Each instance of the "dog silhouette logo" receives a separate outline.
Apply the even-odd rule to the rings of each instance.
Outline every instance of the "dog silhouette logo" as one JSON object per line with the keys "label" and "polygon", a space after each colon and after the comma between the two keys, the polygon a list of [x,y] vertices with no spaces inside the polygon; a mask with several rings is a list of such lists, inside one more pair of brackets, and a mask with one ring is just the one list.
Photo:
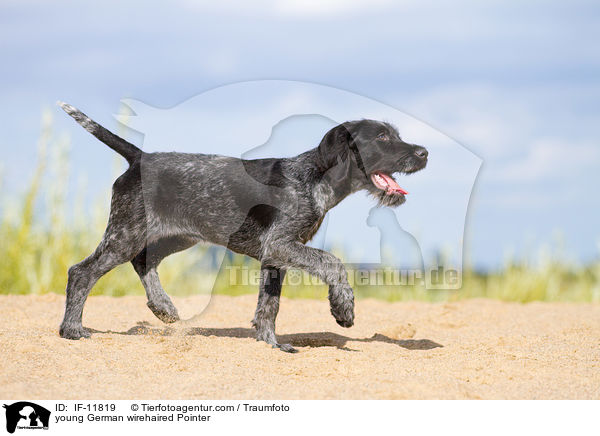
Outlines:
{"label": "dog silhouette logo", "polygon": [[23,401],[3,406],[6,410],[6,428],[9,433],[14,433],[16,429],[48,429],[51,412],[45,408],[34,403]]}

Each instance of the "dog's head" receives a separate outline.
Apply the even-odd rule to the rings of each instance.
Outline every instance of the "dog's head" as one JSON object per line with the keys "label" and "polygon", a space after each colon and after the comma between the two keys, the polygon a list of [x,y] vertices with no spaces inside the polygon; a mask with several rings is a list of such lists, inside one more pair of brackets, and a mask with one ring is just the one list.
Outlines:
{"label": "dog's head", "polygon": [[394,173],[409,174],[423,169],[427,165],[428,153],[424,147],[408,143],[401,139],[397,130],[394,126],[388,123],[371,120],[349,121],[337,126],[328,132],[324,137],[319,146],[319,155],[324,166],[333,176],[334,183],[337,189],[345,189],[352,192],[362,189],[366,190],[377,199],[381,205],[396,207],[405,202],[407,192],[400,187],[393,178]]}

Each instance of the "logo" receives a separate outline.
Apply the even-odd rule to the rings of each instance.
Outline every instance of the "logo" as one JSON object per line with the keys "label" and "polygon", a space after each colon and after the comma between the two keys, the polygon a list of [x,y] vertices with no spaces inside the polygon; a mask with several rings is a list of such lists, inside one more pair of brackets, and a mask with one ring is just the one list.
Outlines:
{"label": "logo", "polygon": [[[345,121],[362,119],[385,120],[397,126],[402,136],[412,143],[425,145],[431,154],[426,170],[416,172],[407,179],[398,171],[399,182],[411,192],[406,204],[397,209],[374,206],[374,199],[363,190],[328,211],[319,230],[307,246],[328,251],[338,248],[347,267],[358,270],[359,282],[363,279],[365,267],[387,278],[389,269],[394,271],[390,285],[417,284],[429,289],[461,289],[462,283],[464,231],[471,194],[483,160],[457,142],[404,112],[369,98],[331,87],[310,83],[280,80],[260,80],[232,84],[205,91],[169,109],[156,108],[134,99],[121,100],[124,106],[117,120],[141,138],[146,152],[173,150],[163,145],[170,144],[180,152],[202,153],[232,156],[246,160],[300,155],[318,145],[326,132]],[[229,218],[219,223],[222,239],[235,238],[250,212],[262,204],[291,216],[297,215],[302,202],[293,190],[285,189],[248,171],[244,163],[229,169],[227,175],[240,190],[249,193],[228,210]],[[210,251],[213,289],[217,287],[217,276],[212,274],[216,266],[226,273],[232,258],[222,249]],[[142,186],[154,186],[156,175],[143,159],[140,165]],[[147,250],[156,250],[156,256],[170,249],[153,242]],[[358,149],[353,155],[356,162],[366,160]],[[351,162],[340,157],[338,169]],[[370,279],[363,286],[381,284]],[[154,206],[148,202],[145,206],[151,210]],[[289,277],[299,282],[301,277]],[[144,196],[145,202],[154,197]]]}
{"label": "logo", "polygon": [[51,412],[45,408],[34,403],[23,401],[3,406],[6,410],[6,428],[9,433],[14,433],[16,429],[42,429],[47,430],[49,425],[50,416]]}

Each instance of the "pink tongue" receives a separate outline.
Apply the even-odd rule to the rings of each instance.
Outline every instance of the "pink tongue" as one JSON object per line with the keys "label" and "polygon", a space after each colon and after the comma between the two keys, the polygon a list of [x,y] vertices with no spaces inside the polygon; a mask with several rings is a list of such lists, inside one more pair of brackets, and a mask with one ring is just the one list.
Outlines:
{"label": "pink tongue", "polygon": [[386,182],[389,190],[401,193],[407,196],[408,192],[402,189],[394,180],[394,179],[387,175],[383,173],[378,173],[379,176],[383,178]]}

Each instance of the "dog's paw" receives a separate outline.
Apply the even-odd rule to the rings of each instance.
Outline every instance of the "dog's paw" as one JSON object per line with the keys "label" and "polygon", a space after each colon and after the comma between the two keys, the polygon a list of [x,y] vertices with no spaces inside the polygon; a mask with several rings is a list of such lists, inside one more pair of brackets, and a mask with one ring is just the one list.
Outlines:
{"label": "dog's paw", "polygon": [[60,336],[66,339],[77,340],[83,338],[90,338],[91,334],[88,329],[86,329],[81,325],[61,325],[59,332]]}
{"label": "dog's paw", "polygon": [[354,323],[353,319],[347,320],[336,319],[336,323],[342,327],[347,328],[348,328],[352,327]]}
{"label": "dog's paw", "polygon": [[299,351],[290,344],[281,344],[277,342],[275,334],[273,330],[269,329],[261,329],[257,332],[257,336],[256,340],[260,342],[265,342],[273,348],[278,348],[282,351],[290,353],[296,353]]}
{"label": "dog's paw", "polygon": [[173,323],[180,320],[177,310],[171,301],[148,301],[147,305],[156,317],[165,323]]}
{"label": "dog's paw", "polygon": [[347,285],[343,286],[331,288],[329,297],[331,313],[339,325],[345,328],[353,327],[354,321],[354,300],[353,291],[351,287]]}
{"label": "dog's paw", "polygon": [[273,345],[273,348],[278,348],[282,351],[289,353],[296,353],[299,351],[290,344],[282,344],[276,343],[278,344]]}
{"label": "dog's paw", "polygon": [[332,306],[331,308],[331,312],[337,323],[339,326],[346,328],[352,327],[354,323],[354,314],[353,305],[346,304],[348,305]]}

